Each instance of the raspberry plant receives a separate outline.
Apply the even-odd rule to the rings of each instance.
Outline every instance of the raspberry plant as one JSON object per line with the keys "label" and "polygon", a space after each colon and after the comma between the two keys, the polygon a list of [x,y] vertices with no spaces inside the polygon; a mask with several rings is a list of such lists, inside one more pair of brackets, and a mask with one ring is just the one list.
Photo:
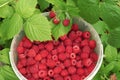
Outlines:
{"label": "raspberry plant", "polygon": [[[72,17],[81,17],[87,21],[87,22],[91,23],[99,34],[103,43],[104,47],[104,56],[105,54],[104,60],[102,66],[100,70],[93,80],[108,80],[114,78],[120,79],[120,66],[116,64],[120,64],[120,41],[119,43],[120,37],[120,22],[119,24],[120,16],[120,1],[118,0],[28,0],[0,0],[0,64],[4,65],[5,66],[0,66],[0,79],[3,80],[10,80],[14,79],[17,80],[17,78],[13,72],[10,65],[9,60],[8,54],[12,38],[22,30],[24,30],[25,33],[29,39],[33,41],[34,40],[42,41],[51,40],[51,34],[56,40],[60,37],[69,32],[72,21]],[[56,19],[60,20],[59,24],[53,24],[52,20],[49,21],[42,13],[45,12],[51,11],[51,10],[56,12]],[[63,19],[70,19],[70,24],[68,27],[64,27],[62,23]],[[92,41],[91,44],[95,44]],[[56,23],[56,20],[54,20],[53,21]],[[39,60],[38,58],[35,59]],[[83,45],[85,45],[84,42]],[[24,55],[20,56],[23,57],[23,56]],[[7,74],[10,73],[12,74]]]}

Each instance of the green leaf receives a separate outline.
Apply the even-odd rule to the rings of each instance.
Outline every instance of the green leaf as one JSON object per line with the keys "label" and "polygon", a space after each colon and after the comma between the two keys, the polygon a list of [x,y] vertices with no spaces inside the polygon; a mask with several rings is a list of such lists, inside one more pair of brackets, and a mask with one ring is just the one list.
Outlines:
{"label": "green leaf", "polygon": [[115,48],[120,48],[120,27],[119,27],[115,29],[110,32],[110,35],[108,39],[108,43],[112,46],[117,47]]}
{"label": "green leaf", "polygon": [[99,9],[99,5],[97,4],[99,4],[99,0],[77,0],[77,4],[80,10],[80,16],[86,20],[87,21],[91,23],[94,23],[98,21],[99,19],[99,14],[100,16],[99,11],[100,13]]}
{"label": "green leaf", "polygon": [[120,79],[120,72],[116,72],[117,79]]}
{"label": "green leaf", "polygon": [[100,76],[101,76],[98,72],[92,80],[101,80]]}
{"label": "green leaf", "polygon": [[38,4],[40,5],[40,10],[43,11],[47,8],[49,7],[49,3],[45,0],[38,0]]}
{"label": "green leaf", "polygon": [[0,80],[5,80],[3,76],[0,74]]}
{"label": "green leaf", "polygon": [[42,41],[51,40],[52,39],[51,36],[51,27],[49,22],[46,17],[41,14],[36,14],[34,15],[27,20],[24,26],[24,29],[25,33],[29,39],[34,40],[38,40]]}
{"label": "green leaf", "polygon": [[37,0],[28,0],[30,1],[26,0],[18,0],[16,4],[16,11],[24,18],[28,18],[29,17],[34,13],[37,2]]}
{"label": "green leaf", "polygon": [[6,5],[2,7],[0,7],[0,16],[1,18],[5,18],[10,17],[13,13],[13,8],[7,5]]}
{"label": "green leaf", "polygon": [[106,2],[107,3],[103,2],[105,3],[101,3],[100,8],[100,14],[102,15],[100,15],[104,22],[106,22],[109,27],[111,28],[115,28],[119,26],[120,26],[120,21],[119,23],[120,19],[120,7],[116,6],[118,5],[113,5]]}
{"label": "green leaf", "polygon": [[19,80],[15,74],[10,66],[4,65],[6,66],[2,66],[0,70],[0,74],[4,77],[5,80]]}
{"label": "green leaf", "polygon": [[7,4],[12,1],[14,0],[0,0],[0,7],[1,7]]}
{"label": "green leaf", "polygon": [[106,55],[105,60],[108,62],[114,61],[117,57],[117,49],[116,48],[109,45],[107,45],[107,47],[105,49],[105,57]]}
{"label": "green leaf", "polygon": [[120,61],[114,61],[114,65],[113,63],[114,67],[112,71],[113,72],[115,72],[120,71],[120,65],[117,64],[120,64]]}
{"label": "green leaf", "polygon": [[10,19],[6,19],[1,25],[0,27],[0,31],[2,38],[6,40],[10,39],[14,36],[19,33],[22,28],[23,21],[19,14],[15,13],[14,14]]}

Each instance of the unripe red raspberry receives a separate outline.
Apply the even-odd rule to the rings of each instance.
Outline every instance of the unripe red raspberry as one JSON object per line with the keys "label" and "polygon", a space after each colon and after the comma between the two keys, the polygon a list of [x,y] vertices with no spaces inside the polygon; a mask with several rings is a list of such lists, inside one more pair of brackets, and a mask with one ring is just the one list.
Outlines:
{"label": "unripe red raspberry", "polygon": [[50,18],[54,18],[56,15],[54,11],[50,11],[49,16]]}
{"label": "unripe red raspberry", "polygon": [[63,20],[63,24],[65,27],[69,26],[70,22],[70,20],[69,19],[65,19]]}

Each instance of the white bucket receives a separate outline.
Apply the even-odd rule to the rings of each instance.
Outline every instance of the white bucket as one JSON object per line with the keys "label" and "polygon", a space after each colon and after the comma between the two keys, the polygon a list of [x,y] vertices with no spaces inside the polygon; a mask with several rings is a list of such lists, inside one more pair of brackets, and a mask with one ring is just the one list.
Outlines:
{"label": "white bucket", "polygon": [[[74,18],[73,21],[74,22],[78,24],[80,29],[80,30],[85,31],[90,31],[92,36],[91,38],[95,40],[96,40],[97,44],[97,46],[95,50],[97,53],[99,57],[96,65],[94,69],[84,80],[92,80],[92,79],[96,74],[100,68],[103,60],[103,46],[101,42],[100,38],[98,34],[93,27],[93,26],[88,23],[82,19],[80,18]],[[27,80],[18,70],[16,66],[17,62],[17,53],[16,49],[18,45],[24,34],[24,33],[22,30],[20,33],[13,38],[10,51],[9,53],[10,59],[11,64],[14,71],[17,76],[20,80]],[[45,12],[45,16],[49,14],[48,13],[46,14]]]}

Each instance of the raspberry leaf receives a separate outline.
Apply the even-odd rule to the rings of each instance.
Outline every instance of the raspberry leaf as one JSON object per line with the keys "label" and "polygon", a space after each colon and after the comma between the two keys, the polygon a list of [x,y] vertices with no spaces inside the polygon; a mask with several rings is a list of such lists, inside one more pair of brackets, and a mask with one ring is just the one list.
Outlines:
{"label": "raspberry leaf", "polygon": [[38,0],[38,4],[40,5],[40,10],[43,11],[48,7],[49,7],[49,3],[47,1],[43,0]]}
{"label": "raspberry leaf", "polygon": [[37,0],[28,0],[30,1],[26,0],[19,0],[16,2],[16,6],[15,7],[17,12],[24,18],[28,18],[29,17],[34,13],[37,2]]}
{"label": "raspberry leaf", "polygon": [[14,0],[0,0],[0,7],[1,7],[7,4],[12,1]]}
{"label": "raspberry leaf", "polygon": [[34,40],[46,41],[47,40],[52,40],[51,35],[51,27],[49,22],[46,17],[41,14],[36,14],[31,17],[29,18],[28,19],[24,25],[24,29],[25,33],[29,39]]}

